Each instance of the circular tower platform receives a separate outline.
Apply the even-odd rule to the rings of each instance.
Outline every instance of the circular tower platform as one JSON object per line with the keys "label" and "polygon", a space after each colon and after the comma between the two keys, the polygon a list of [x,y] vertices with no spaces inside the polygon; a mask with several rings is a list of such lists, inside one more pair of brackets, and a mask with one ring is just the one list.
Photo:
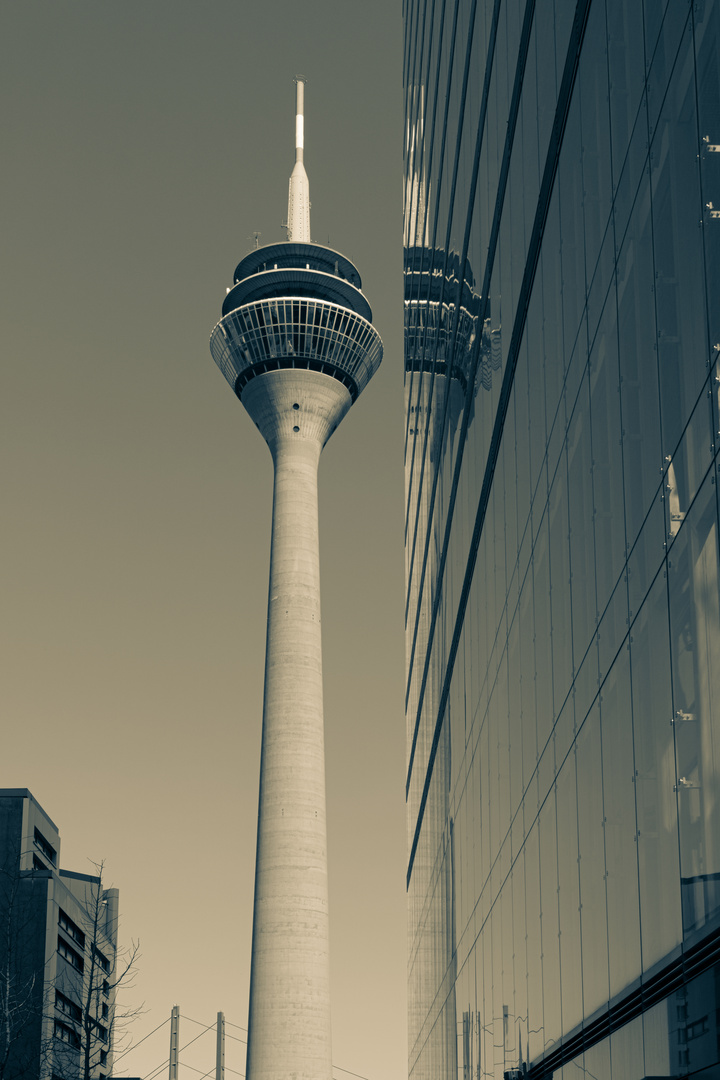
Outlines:
{"label": "circular tower platform", "polygon": [[257,249],[240,262],[235,274],[235,284],[223,303],[223,316],[212,332],[209,345],[214,359],[239,398],[251,380],[270,371],[291,368],[313,370],[333,377],[347,387],[353,403],[372,377],[382,360],[382,341],[371,323],[372,311],[360,288],[360,275],[350,261],[333,250],[310,243],[287,242]]}

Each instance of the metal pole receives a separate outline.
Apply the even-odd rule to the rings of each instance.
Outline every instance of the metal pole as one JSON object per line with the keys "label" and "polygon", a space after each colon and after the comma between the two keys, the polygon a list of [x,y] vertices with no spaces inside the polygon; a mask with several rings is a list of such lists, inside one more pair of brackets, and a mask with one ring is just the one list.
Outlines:
{"label": "metal pole", "polygon": [[170,1050],[169,1057],[169,1080],[178,1080],[178,1068],[179,1064],[178,1060],[179,1044],[179,1022],[180,1018],[179,1007],[180,1006],[176,1005],[172,1007],[171,1018]]}
{"label": "metal pole", "polygon": [[225,1020],[223,1012],[217,1012],[217,1032],[216,1055],[216,1073],[215,1080],[225,1080]]}

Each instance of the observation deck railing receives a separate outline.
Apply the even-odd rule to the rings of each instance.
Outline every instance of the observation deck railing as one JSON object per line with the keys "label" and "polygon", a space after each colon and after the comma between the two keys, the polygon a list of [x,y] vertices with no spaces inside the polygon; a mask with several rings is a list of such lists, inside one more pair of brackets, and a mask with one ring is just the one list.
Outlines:
{"label": "observation deck railing", "polygon": [[272,369],[305,366],[331,374],[347,385],[354,399],[363,390],[378,367],[382,358],[382,342],[375,328],[363,317],[336,304],[304,297],[263,298],[229,312],[215,327],[210,338],[210,353],[237,394],[251,377]]}

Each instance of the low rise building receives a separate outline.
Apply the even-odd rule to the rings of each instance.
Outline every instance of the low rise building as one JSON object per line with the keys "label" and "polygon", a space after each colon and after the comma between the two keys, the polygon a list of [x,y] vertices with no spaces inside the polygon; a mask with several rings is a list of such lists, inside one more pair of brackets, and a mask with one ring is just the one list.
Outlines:
{"label": "low rise building", "polygon": [[114,1006],[114,979],[118,922],[118,889],[104,889],[101,876],[70,871],[60,867],[60,835],[58,828],[27,789],[0,789],[0,1060],[0,1075],[6,1080],[103,1080],[111,1073]]}

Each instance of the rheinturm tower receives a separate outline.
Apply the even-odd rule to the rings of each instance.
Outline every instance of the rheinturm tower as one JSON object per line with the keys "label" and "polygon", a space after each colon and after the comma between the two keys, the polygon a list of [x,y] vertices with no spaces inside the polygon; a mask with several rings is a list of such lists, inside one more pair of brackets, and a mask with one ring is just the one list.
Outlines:
{"label": "rheinturm tower", "polygon": [[275,468],[267,631],[247,1063],[247,1080],[331,1080],[328,903],[319,564],[317,471],[322,448],[382,362],[382,345],[355,266],[339,252],[311,242],[309,188],[304,163],[304,81],[297,78],[295,164],[290,178],[287,241],[255,248],[239,264],[210,341],[211,354],[269,446]]}

